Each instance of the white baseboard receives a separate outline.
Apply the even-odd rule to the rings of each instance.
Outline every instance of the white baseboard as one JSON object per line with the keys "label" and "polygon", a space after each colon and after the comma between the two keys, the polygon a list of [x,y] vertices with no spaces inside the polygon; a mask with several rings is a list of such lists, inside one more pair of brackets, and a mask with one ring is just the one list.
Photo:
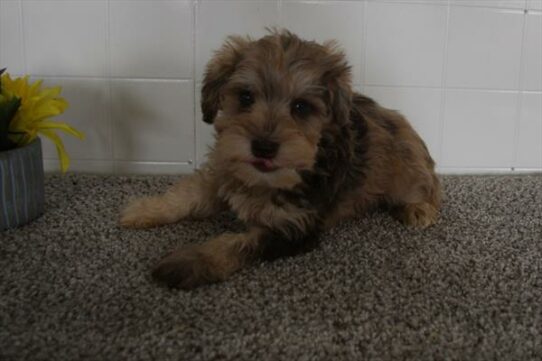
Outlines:
{"label": "white baseboard", "polygon": [[[183,162],[151,162],[129,161],[93,160],[71,160],[70,166],[68,171],[74,173],[116,174],[164,175],[189,174],[193,173],[195,168],[193,163]],[[542,168],[485,168],[481,167],[477,168],[453,167],[437,167],[437,173],[443,175],[463,175],[510,174],[519,174],[542,173]],[[44,159],[44,168],[46,172],[59,172],[59,161],[54,159]]]}
{"label": "white baseboard", "polygon": [[[71,160],[68,172],[75,173],[110,174],[125,174],[156,175],[166,175],[189,174],[194,171],[194,165],[186,162],[147,162],[125,161],[93,160]],[[54,173],[60,171],[58,159],[44,159],[44,166],[45,172]]]}
{"label": "white baseboard", "polygon": [[484,167],[475,168],[449,167],[437,167],[437,173],[443,175],[475,175],[516,174],[542,173],[542,168],[482,168]]}

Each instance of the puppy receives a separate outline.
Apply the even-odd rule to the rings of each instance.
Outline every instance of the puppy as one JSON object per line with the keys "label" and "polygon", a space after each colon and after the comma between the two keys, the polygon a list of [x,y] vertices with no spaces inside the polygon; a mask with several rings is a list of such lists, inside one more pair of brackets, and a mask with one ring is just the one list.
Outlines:
{"label": "puppy", "polygon": [[252,261],[259,259],[268,260],[298,254],[314,247],[319,233],[346,218],[362,214],[379,205],[386,205],[398,219],[408,225],[423,228],[436,223],[440,201],[440,185],[434,170],[435,164],[422,140],[402,115],[379,106],[374,100],[352,91],[350,68],[343,53],[331,42],[323,44],[302,40],[288,31],[272,31],[269,35],[257,40],[241,37],[230,37],[207,66],[203,83],[201,107],[204,121],[213,124],[216,132],[216,142],[208,157],[208,163],[193,175],[183,178],[164,194],[135,200],[122,211],[120,222],[123,227],[146,228],[176,222],[182,219],[208,217],[226,209],[232,209],[247,226],[243,233],[226,233],[202,243],[185,246],[163,259],[153,271],[153,277],[171,286],[188,289],[212,282],[222,281]]}

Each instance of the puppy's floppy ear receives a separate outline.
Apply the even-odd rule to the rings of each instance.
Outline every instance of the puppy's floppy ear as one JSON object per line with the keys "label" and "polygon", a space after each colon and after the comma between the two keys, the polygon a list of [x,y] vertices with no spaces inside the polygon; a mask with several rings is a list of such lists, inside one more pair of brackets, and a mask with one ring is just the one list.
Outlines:
{"label": "puppy's floppy ear", "polygon": [[352,105],[352,91],[349,82],[346,83],[340,80],[330,85],[330,92],[331,108],[334,122],[340,125],[346,125],[350,120],[350,113]]}
{"label": "puppy's floppy ear", "polygon": [[328,95],[330,110],[332,114],[334,122],[338,124],[343,125],[350,121],[350,113],[352,105],[351,69],[347,62],[343,52],[338,47],[336,41],[325,42],[324,46],[328,52],[324,65],[326,70],[321,79],[328,89]]}
{"label": "puppy's floppy ear", "polygon": [[241,59],[243,51],[246,49],[250,41],[249,38],[234,36],[230,36],[219,50],[215,52],[214,56],[207,65],[203,83],[201,101],[201,107],[203,115],[203,120],[207,123],[212,123],[220,107],[220,90],[226,83],[235,70],[236,66]]}

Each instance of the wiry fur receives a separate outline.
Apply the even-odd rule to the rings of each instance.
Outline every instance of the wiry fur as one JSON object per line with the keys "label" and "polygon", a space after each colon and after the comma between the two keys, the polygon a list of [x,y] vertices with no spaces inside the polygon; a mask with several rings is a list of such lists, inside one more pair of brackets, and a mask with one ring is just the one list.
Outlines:
{"label": "wiry fur", "polygon": [[[423,141],[399,113],[383,108],[369,98],[353,92],[350,83],[350,70],[343,55],[333,43],[319,44],[302,40],[287,31],[276,32],[256,41],[247,38],[231,37],[208,64],[202,90],[203,121],[214,124],[217,142],[209,155],[209,163],[194,175],[183,179],[163,195],[135,200],[122,211],[121,224],[127,227],[148,227],[174,222],[187,217],[206,217],[227,208],[232,209],[247,225],[247,231],[239,234],[225,234],[203,243],[180,249],[163,260],[154,271],[155,276],[172,286],[191,288],[205,283],[223,280],[255,258],[272,259],[305,251],[313,247],[320,232],[346,218],[361,214],[376,206],[386,204],[403,223],[425,228],[436,221],[440,202],[440,185],[434,170],[434,163]],[[257,138],[271,139],[281,146],[272,161],[274,170],[262,172],[253,165],[254,156],[251,152],[251,141]],[[301,117],[293,113],[292,103],[300,98],[312,105],[310,114]],[[240,107],[239,93],[248,89],[255,97],[249,108]]]}

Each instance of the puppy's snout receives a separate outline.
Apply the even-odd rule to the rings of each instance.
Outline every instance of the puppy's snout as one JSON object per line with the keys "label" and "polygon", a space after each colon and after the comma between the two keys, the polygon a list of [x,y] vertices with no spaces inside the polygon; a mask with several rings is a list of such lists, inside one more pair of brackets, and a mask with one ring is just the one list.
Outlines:
{"label": "puppy's snout", "polygon": [[251,149],[252,153],[255,157],[262,158],[270,159],[275,157],[278,151],[279,145],[278,143],[265,139],[256,139],[251,141]]}

